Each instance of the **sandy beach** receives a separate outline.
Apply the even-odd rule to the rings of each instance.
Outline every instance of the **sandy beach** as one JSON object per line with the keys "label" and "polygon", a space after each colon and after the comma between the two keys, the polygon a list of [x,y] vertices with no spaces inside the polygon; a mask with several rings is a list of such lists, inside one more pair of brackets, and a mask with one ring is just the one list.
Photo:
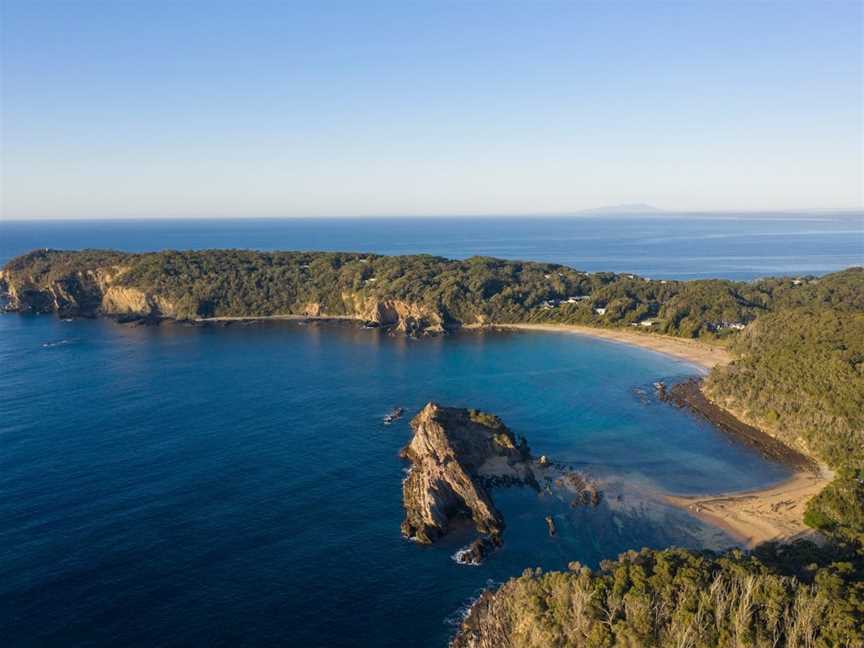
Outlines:
{"label": "sandy beach", "polygon": [[682,496],[668,495],[664,498],[668,503],[686,510],[701,520],[722,528],[751,548],[765,541],[787,541],[802,538],[816,538],[818,533],[804,524],[803,517],[807,502],[830,482],[832,474],[823,466],[818,473],[807,471],[796,472],[790,479],[767,489],[739,492],[722,495],[696,496]]}
{"label": "sandy beach", "polygon": [[705,369],[710,369],[718,365],[725,365],[732,361],[732,356],[726,349],[709,345],[695,340],[645,333],[623,329],[605,329],[579,325],[549,324],[495,324],[492,328],[573,333],[641,347],[693,363]]}
{"label": "sandy beach", "polygon": [[[777,485],[764,489],[710,495],[684,496],[666,494],[662,496],[666,502],[686,510],[703,521],[723,529],[750,548],[766,541],[788,541],[800,538],[817,538],[818,533],[804,524],[803,517],[807,502],[824,488],[832,479],[832,474],[824,465],[812,470],[802,466],[802,457],[786,462],[797,469],[791,478]],[[574,333],[641,347],[687,361],[706,369],[730,363],[733,356],[725,349],[711,346],[694,340],[680,339],[625,330],[601,329],[576,325],[532,324],[497,325],[497,328]],[[720,429],[737,432],[728,421]],[[723,422],[713,420],[717,417],[703,412],[716,426]],[[765,455],[764,439],[756,448]],[[733,419],[732,414],[723,410],[726,416]],[[799,454],[789,449],[790,454]],[[748,438],[740,438],[746,443]]]}

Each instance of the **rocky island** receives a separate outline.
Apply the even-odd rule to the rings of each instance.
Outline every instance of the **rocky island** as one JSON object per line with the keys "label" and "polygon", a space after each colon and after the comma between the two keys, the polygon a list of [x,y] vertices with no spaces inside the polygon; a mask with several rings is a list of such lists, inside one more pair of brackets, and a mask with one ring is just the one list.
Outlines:
{"label": "rocky island", "polygon": [[[412,464],[403,485],[404,520],[401,526],[403,537],[422,543],[431,543],[445,535],[452,526],[461,522],[472,524],[479,536],[471,545],[457,553],[457,562],[478,565],[486,555],[501,544],[505,523],[501,514],[495,507],[488,490],[502,486],[527,486],[538,492],[554,488],[571,500],[573,508],[582,505],[598,506],[601,494],[591,480],[564,465],[549,461],[545,456],[533,459],[525,437],[518,437],[495,415],[473,409],[446,407],[430,401],[411,421],[413,437],[400,455]],[[554,526],[547,517],[550,533],[554,535]]]}
{"label": "rocky island", "polygon": [[400,454],[412,464],[403,485],[403,503],[406,515],[401,527],[403,536],[422,543],[430,543],[446,534],[452,523],[459,519],[470,521],[480,536],[464,558],[468,562],[477,562],[492,548],[500,544],[505,524],[500,512],[495,508],[487,489],[494,485],[527,485],[540,490],[532,469],[530,452],[524,437],[519,439],[496,416],[475,410],[446,407],[429,402],[411,422],[413,438]]}

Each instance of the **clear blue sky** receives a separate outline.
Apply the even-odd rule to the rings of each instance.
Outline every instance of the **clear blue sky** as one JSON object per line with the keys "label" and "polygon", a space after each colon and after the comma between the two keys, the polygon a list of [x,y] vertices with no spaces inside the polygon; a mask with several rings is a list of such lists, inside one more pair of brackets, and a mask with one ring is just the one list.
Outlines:
{"label": "clear blue sky", "polygon": [[2,217],[319,216],[565,212],[608,204],[643,202],[671,209],[773,209],[862,206],[862,2],[850,2],[458,2],[94,1],[2,0]]}

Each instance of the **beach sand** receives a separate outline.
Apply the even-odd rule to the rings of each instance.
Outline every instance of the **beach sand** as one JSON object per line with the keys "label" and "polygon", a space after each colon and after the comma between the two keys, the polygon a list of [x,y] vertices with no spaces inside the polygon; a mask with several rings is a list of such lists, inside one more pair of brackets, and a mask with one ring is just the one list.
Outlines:
{"label": "beach sand", "polygon": [[[795,469],[793,476],[782,483],[763,489],[709,495],[683,496],[665,493],[660,496],[666,502],[684,510],[707,523],[723,529],[748,547],[753,547],[764,541],[789,541],[801,538],[819,539],[819,533],[804,525],[803,518],[807,502],[828,484],[833,476],[826,467],[807,460],[797,452],[784,446],[789,455],[767,452],[768,442],[783,446],[778,441],[740,422],[729,411],[711,412],[711,402],[701,403],[690,397],[687,404],[739,441],[751,446],[767,457],[783,461]],[[708,345],[697,341],[616,329],[600,329],[576,325],[532,324],[497,325],[496,328],[573,333],[638,346],[690,362],[708,370],[719,365],[726,365],[732,361],[732,355],[725,349]],[[765,437],[755,444],[753,437],[760,435]],[[748,434],[742,434],[739,428],[749,428]],[[717,420],[720,414],[730,420]]]}
{"label": "beach sand", "polygon": [[494,324],[491,328],[573,333],[641,347],[693,363],[705,369],[710,369],[718,365],[725,365],[732,361],[732,355],[724,348],[713,346],[696,340],[666,336],[622,329],[605,329],[579,325],[539,324]]}
{"label": "beach sand", "polygon": [[818,533],[803,523],[803,517],[807,502],[818,493],[831,481],[832,473],[823,467],[819,472],[798,471],[789,480],[765,489],[731,493],[723,495],[691,496],[666,495],[665,500],[672,505],[684,509],[701,520],[722,528],[750,548],[767,541],[788,541],[801,538],[818,539]]}

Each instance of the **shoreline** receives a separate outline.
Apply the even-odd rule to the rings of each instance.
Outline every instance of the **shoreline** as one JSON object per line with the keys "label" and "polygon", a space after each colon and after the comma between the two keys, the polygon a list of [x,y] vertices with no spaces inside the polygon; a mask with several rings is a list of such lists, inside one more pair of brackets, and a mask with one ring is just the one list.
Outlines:
{"label": "shoreline", "polygon": [[686,496],[663,493],[662,498],[666,503],[683,510],[703,521],[722,529],[741,542],[749,549],[768,541],[790,542],[799,539],[818,540],[821,536],[817,531],[805,525],[803,519],[807,502],[824,488],[831,481],[833,474],[823,464],[818,471],[798,470],[787,480],[766,488],[712,495],[698,495]]}
{"label": "shoreline", "polygon": [[[749,548],[766,541],[790,541],[801,538],[819,539],[819,533],[802,523],[807,502],[831,481],[831,473],[826,467],[788,447],[763,431],[743,423],[731,412],[713,403],[704,396],[696,380],[678,384],[669,391],[674,405],[687,408],[706,419],[735,442],[746,445],[758,451],[768,460],[779,461],[793,468],[794,472],[790,478],[767,488],[714,494],[690,495],[657,493],[662,501],[685,511],[704,522],[723,530]],[[603,329],[583,325],[518,323],[461,326],[460,330],[512,330],[568,333],[641,348],[685,361],[706,372],[717,366],[725,366],[734,359],[726,348],[712,346],[700,341],[620,329]],[[201,324],[266,321],[363,321],[353,316],[316,316],[287,314],[263,316],[231,316],[195,319],[192,323]],[[683,390],[689,385],[696,387],[684,393],[675,394],[675,389]]]}
{"label": "shoreline", "polygon": [[275,321],[354,321],[361,322],[362,320],[353,316],[341,315],[316,316],[287,314],[280,314],[278,315],[246,316],[223,316],[204,318],[196,318],[188,321],[201,324],[227,322],[245,322],[266,321],[270,320]]}
{"label": "shoreline", "polygon": [[725,366],[732,361],[732,354],[724,348],[712,346],[695,340],[643,333],[621,329],[608,329],[572,324],[542,324],[519,323],[515,324],[490,324],[483,328],[567,333],[602,339],[608,341],[639,347],[689,362],[705,370],[709,370],[716,366]]}
{"label": "shoreline", "polygon": [[758,452],[764,459],[781,463],[793,469],[818,473],[820,469],[816,460],[785,444],[766,432],[742,421],[732,412],[718,405],[706,396],[702,388],[703,383],[702,379],[692,378],[676,384],[661,393],[660,399],[680,409],[686,409],[697,416],[706,420],[736,443],[747,446]]}
{"label": "shoreline", "polygon": [[[642,348],[689,362],[705,370],[709,370],[716,366],[724,366],[732,361],[732,354],[724,348],[707,344],[696,340],[637,332],[624,329],[609,329],[572,324],[495,323],[478,325],[462,325],[453,331],[498,330],[517,330],[568,333],[596,338]],[[320,316],[285,314],[277,315],[245,316],[224,316],[204,318],[196,318],[190,321],[197,324],[265,321],[349,321],[362,322],[362,319],[352,315],[324,315]]]}
{"label": "shoreline", "polygon": [[[733,442],[745,445],[757,451],[767,460],[778,461],[792,468],[794,472],[787,480],[764,488],[711,494],[694,495],[658,494],[663,502],[685,511],[700,520],[724,531],[750,549],[761,543],[769,541],[789,542],[799,539],[819,540],[821,536],[817,531],[805,525],[803,519],[807,503],[830,483],[834,474],[823,464],[787,446],[769,434],[742,422],[730,411],[717,405],[705,396],[696,378],[672,387],[667,397],[673,405],[686,408],[709,421],[712,425],[729,436]],[[734,359],[728,350],[695,341],[621,330],[598,329],[577,325],[533,324],[495,325],[489,328],[572,333],[640,347],[687,361],[705,370],[728,364]]]}

